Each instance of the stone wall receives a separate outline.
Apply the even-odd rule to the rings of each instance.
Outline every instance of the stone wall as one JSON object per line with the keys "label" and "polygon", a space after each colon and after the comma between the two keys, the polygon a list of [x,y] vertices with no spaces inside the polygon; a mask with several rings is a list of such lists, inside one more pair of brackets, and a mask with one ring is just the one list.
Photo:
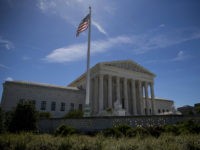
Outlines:
{"label": "stone wall", "polygon": [[174,111],[174,102],[172,100],[168,100],[164,99],[155,98],[154,103],[155,114],[158,115],[168,113],[173,113]]}
{"label": "stone wall", "polygon": [[[50,112],[53,118],[54,117],[63,117],[66,113],[70,111],[71,107],[71,104],[74,104],[74,109],[79,109],[79,104],[81,104],[83,109],[84,107],[85,95],[85,91],[77,89],[78,88],[64,87],[51,85],[36,83],[27,82],[11,81],[6,81],[4,84],[3,89],[3,93],[1,102],[1,106],[4,111],[9,111],[16,107],[17,103],[21,100],[23,100],[34,101],[36,109],[37,110],[41,112]],[[45,109],[41,110],[41,104],[44,100],[46,102],[45,107]],[[51,106],[52,102],[56,102],[55,110],[51,110]],[[61,111],[61,103],[65,104],[64,110]]]}
{"label": "stone wall", "polygon": [[185,116],[171,115],[166,116],[139,116],[119,117],[95,117],[83,118],[75,119],[77,118],[71,119],[48,119],[40,120],[38,124],[39,131],[41,132],[50,133],[54,132],[57,127],[63,124],[71,126],[82,132],[89,132],[102,130],[108,128],[110,128],[114,126],[122,124],[126,124],[131,126],[134,127],[138,126],[142,126],[159,125],[172,124],[189,119],[194,119],[200,123],[200,117],[198,116]]}

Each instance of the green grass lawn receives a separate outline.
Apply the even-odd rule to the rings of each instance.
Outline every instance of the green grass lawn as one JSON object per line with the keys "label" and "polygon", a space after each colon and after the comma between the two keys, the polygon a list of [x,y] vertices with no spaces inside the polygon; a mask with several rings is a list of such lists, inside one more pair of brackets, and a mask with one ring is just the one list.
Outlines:
{"label": "green grass lawn", "polygon": [[97,134],[96,136],[80,135],[71,135],[63,137],[59,136],[56,136],[48,134],[34,134],[30,133],[10,134],[0,134],[0,150],[23,150],[27,149],[28,150],[61,150],[102,150],[100,149],[107,150],[200,150],[200,134],[183,134],[176,136],[172,134],[168,134],[166,133],[162,134],[157,138],[150,136],[137,136],[132,138],[124,137],[117,138],[109,137],[105,137],[101,134]]}

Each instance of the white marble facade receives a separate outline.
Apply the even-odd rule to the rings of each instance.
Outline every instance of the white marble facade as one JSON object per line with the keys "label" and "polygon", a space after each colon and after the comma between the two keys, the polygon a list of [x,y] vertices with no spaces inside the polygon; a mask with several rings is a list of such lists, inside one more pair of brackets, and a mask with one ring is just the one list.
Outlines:
{"label": "white marble facade", "polygon": [[[90,100],[91,116],[118,115],[125,116],[150,115],[157,115],[172,112],[173,106],[173,101],[169,100],[160,99],[156,99],[154,93],[154,81],[155,75],[151,72],[135,62],[131,60],[127,60],[123,61],[119,61],[105,62],[99,63],[92,67],[90,77],[91,77],[90,84]],[[61,117],[72,109],[80,109],[84,108],[85,102],[85,84],[86,82],[85,77],[85,73],[65,87],[35,83],[25,82],[11,81],[7,81],[2,85],[4,85],[2,98],[1,103],[1,107],[5,110],[11,110],[19,101],[21,99],[34,101],[37,111],[43,111],[50,112],[53,117]],[[42,107],[45,103],[45,109]]]}
{"label": "white marble facade", "polygon": [[[130,60],[126,60],[124,61],[118,61],[106,62],[100,63],[96,65],[91,69],[90,96],[90,104],[92,115],[98,115],[105,114],[104,111],[114,111],[114,103],[118,100],[123,110],[125,110],[125,115],[154,115],[159,113],[155,108],[154,83],[154,79],[155,75],[151,72],[138,64]],[[84,74],[68,85],[85,89],[85,74]]]}

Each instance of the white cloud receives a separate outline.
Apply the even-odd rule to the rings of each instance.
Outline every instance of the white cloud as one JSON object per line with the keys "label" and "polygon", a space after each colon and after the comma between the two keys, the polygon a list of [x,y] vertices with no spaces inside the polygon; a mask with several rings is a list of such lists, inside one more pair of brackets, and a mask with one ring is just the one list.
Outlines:
{"label": "white cloud", "polygon": [[[88,4],[86,9],[86,3],[83,3],[79,0],[38,0],[37,3],[37,7],[44,13],[49,14],[47,15],[54,14],[60,17],[70,23],[74,25],[77,25],[81,19],[81,17],[83,17],[87,14],[89,5]],[[86,11],[87,9],[87,12]]]}
{"label": "white cloud", "polygon": [[42,10],[44,12],[48,10],[56,7],[56,3],[54,1],[44,0],[39,0],[37,4],[38,8],[40,8],[40,10]]}
{"label": "white cloud", "polygon": [[200,29],[196,28],[184,28],[186,29],[170,30],[172,31],[162,32],[148,32],[145,34],[143,34],[135,35],[131,37],[133,50],[136,54],[141,54],[152,50],[165,48],[170,46],[178,44],[192,40],[199,39],[200,39]]}
{"label": "white cloud", "polygon": [[[110,49],[120,45],[121,44],[129,44],[129,47],[132,49],[129,51],[135,54],[143,54],[153,50],[159,49],[162,50],[167,47],[185,42],[192,40],[200,39],[200,29],[188,28],[187,29],[173,30],[164,33],[150,32],[145,33],[147,34],[142,34],[127,36],[121,36],[110,38],[106,38],[102,40],[91,41],[91,52],[92,54],[101,53],[109,50]],[[60,63],[79,60],[80,59],[86,55],[87,49],[87,43],[80,43],[82,44],[77,44],[59,48],[54,50],[44,58],[47,62],[51,62]],[[176,61],[185,59],[189,57],[184,54],[181,50],[177,55],[177,57],[173,59],[173,61],[177,60]],[[163,62],[170,61],[168,60],[164,60]]]}
{"label": "white cloud", "polygon": [[0,46],[2,46],[6,49],[9,50],[14,48],[14,45],[11,41],[4,39],[0,36]]}
{"label": "white cloud", "polygon": [[93,24],[98,30],[100,32],[105,35],[107,35],[107,31],[106,33],[105,29],[103,29],[103,28],[100,24],[93,20],[92,22],[92,26]]}
{"label": "white cloud", "polygon": [[13,78],[12,77],[8,77],[4,80],[7,81],[13,81]]}
{"label": "white cloud", "polygon": [[183,51],[179,51],[176,58],[173,60],[182,60],[186,57],[185,56]]}
{"label": "white cloud", "polygon": [[[75,27],[77,27],[81,20],[89,11],[88,7],[91,6],[92,6],[92,23],[98,30],[100,32],[105,35],[108,34],[102,26],[105,26],[106,18],[111,15],[114,15],[115,10],[114,3],[111,2],[106,0],[100,0],[96,1],[92,0],[37,0],[37,7],[44,13],[48,15],[52,14],[56,15],[65,20],[69,23]],[[94,23],[93,20],[93,19],[95,19]]]}
{"label": "white cloud", "polygon": [[[108,25],[108,21],[110,17],[117,17],[114,16],[117,9],[115,2],[104,0],[48,0],[37,0],[37,5],[40,10],[48,15],[50,14],[54,14],[65,20],[76,28],[80,22],[83,17],[88,13],[88,6],[92,5],[92,25],[96,27],[98,31],[105,35],[109,34],[105,29]],[[144,33],[136,35],[129,35],[129,37],[132,41],[132,51],[137,54],[145,53],[152,50],[159,49],[182,43],[187,41],[200,38],[200,29],[198,28],[173,29],[166,28],[166,24],[162,23],[156,29],[148,31]]]}
{"label": "white cloud", "polygon": [[150,64],[161,63],[163,63],[174,62],[187,60],[193,57],[193,56],[187,54],[183,51],[179,51],[175,57],[173,58],[166,59],[154,60],[149,60],[144,63]]}
{"label": "white cloud", "polygon": [[8,66],[1,64],[0,63],[0,68],[5,69],[10,69]]}
{"label": "white cloud", "polygon": [[190,56],[186,54],[184,53],[186,52],[180,51],[178,52],[176,57],[171,60],[174,61],[182,61],[187,59],[191,57],[192,56]]}
{"label": "white cloud", "polygon": [[61,63],[71,61],[77,60],[84,56],[86,51],[86,42],[85,44],[81,44],[73,45],[65,47],[59,48],[54,50],[49,54],[45,57],[45,60],[48,62],[54,62]]}
{"label": "white cloud", "polygon": [[103,7],[106,12],[110,15],[114,15],[116,11],[116,8],[112,5],[104,5],[104,7]]}
{"label": "white cloud", "polygon": [[[74,61],[78,60],[86,56],[87,48],[87,43],[82,43],[80,44],[72,45],[65,47],[59,48],[54,50],[44,58],[45,61],[50,62],[61,63],[65,62]],[[109,38],[105,40],[101,40],[93,41],[91,43],[91,54],[101,53],[104,52],[117,45],[124,44],[129,44],[131,43],[131,39],[129,37],[123,36],[119,36],[114,38]]]}
{"label": "white cloud", "polygon": [[22,60],[26,61],[32,59],[28,56],[24,56],[23,55]]}
{"label": "white cloud", "polygon": [[164,26],[165,28],[165,24],[160,24],[159,27],[163,28]]}

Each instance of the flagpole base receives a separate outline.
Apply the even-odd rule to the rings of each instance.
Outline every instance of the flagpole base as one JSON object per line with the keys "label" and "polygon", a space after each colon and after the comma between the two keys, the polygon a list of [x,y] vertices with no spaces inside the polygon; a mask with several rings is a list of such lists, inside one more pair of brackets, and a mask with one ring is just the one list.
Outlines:
{"label": "flagpole base", "polygon": [[91,115],[91,109],[89,105],[85,105],[84,112],[84,117],[90,117]]}

